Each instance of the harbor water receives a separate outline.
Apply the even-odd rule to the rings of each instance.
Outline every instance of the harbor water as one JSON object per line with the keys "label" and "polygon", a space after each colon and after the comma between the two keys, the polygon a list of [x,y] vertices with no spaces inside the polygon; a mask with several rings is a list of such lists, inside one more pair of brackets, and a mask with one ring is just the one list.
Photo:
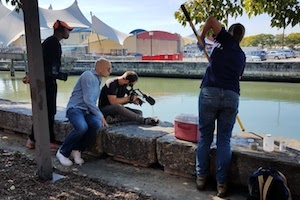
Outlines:
{"label": "harbor water", "polygon": [[[246,131],[262,134],[271,134],[275,137],[282,137],[296,139],[300,139],[300,83],[294,83],[258,82],[241,82],[241,91],[239,111],[239,116]],[[159,118],[163,121],[168,121],[174,123],[174,119],[177,114],[192,114],[197,115],[198,109],[198,101],[200,79],[159,78],[141,77],[134,88],[138,88],[144,93],[155,99],[156,102],[152,107],[147,101],[141,97],[145,102],[140,106],[130,105],[130,107],[141,109],[146,117],[151,116],[155,116]],[[0,72],[0,98],[21,102],[30,102],[30,86],[22,83],[22,78],[25,72],[16,72],[15,77],[11,77],[9,72]],[[78,76],[70,76],[66,82],[58,81],[58,106],[65,108],[73,88]],[[232,133],[241,132],[241,128],[237,122]],[[103,84],[106,79],[103,79]]]}

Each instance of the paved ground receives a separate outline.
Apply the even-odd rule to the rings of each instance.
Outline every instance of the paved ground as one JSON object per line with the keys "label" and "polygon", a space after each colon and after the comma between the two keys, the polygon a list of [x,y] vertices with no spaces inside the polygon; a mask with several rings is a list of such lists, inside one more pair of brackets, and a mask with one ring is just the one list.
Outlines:
{"label": "paved ground", "polygon": [[[91,157],[87,155],[83,155],[86,161],[86,163],[82,166],[64,167],[60,165],[54,155],[52,155],[53,166],[62,171],[75,171],[80,174],[84,174],[89,177],[98,178],[110,184],[118,186],[122,186],[134,191],[138,191],[163,200],[171,200],[169,199],[180,200],[202,200],[209,199],[216,200],[221,199],[215,196],[216,193],[214,183],[210,184],[207,190],[201,192],[197,190],[193,179],[179,177],[167,174],[160,168],[143,168],[125,164],[114,161],[109,157],[97,158]],[[24,146],[26,139],[24,136],[18,135],[11,133],[0,132],[0,144],[1,148],[23,152],[30,157],[34,157],[35,150],[27,150]],[[240,188],[232,187],[227,199],[236,200],[245,199],[246,195],[246,188]]]}

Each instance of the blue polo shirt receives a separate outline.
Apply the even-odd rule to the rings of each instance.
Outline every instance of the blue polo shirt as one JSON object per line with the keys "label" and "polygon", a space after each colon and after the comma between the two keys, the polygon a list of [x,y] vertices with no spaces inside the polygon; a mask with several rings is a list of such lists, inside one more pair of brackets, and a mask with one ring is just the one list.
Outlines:
{"label": "blue polo shirt", "polygon": [[70,108],[77,108],[85,111],[90,112],[97,116],[99,118],[103,118],[103,114],[102,113],[99,109],[97,105],[97,102],[99,98],[100,92],[100,86],[102,79],[97,72],[93,69],[83,72],[77,81],[75,85],[68,103],[67,106],[66,111]]}
{"label": "blue polo shirt", "polygon": [[231,90],[239,94],[240,94],[240,87],[239,80],[242,75],[243,74],[246,62],[246,58],[244,53],[240,47],[238,41],[234,40],[232,36],[226,31],[224,27],[223,27],[219,34],[214,38],[215,40],[214,46],[205,74],[201,83],[201,88],[206,87],[216,87],[221,88],[225,90]]}

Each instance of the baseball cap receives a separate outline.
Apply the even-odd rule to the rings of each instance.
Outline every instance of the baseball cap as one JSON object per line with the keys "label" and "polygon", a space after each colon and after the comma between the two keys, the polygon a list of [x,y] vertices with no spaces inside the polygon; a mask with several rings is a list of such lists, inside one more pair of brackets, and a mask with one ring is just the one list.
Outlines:
{"label": "baseball cap", "polygon": [[70,31],[74,30],[73,29],[73,27],[69,26],[66,22],[59,20],[58,20],[53,24],[53,28],[56,29],[60,27],[58,26],[61,26],[68,29]]}

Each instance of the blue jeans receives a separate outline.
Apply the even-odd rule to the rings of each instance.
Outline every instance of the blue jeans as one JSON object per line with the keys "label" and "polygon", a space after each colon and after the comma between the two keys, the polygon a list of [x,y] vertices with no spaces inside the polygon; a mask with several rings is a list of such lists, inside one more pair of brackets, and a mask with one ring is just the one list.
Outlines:
{"label": "blue jeans", "polygon": [[60,149],[60,151],[65,157],[69,157],[73,149],[74,150],[78,150],[82,152],[83,151],[87,148],[90,143],[94,140],[96,135],[102,126],[102,122],[101,121],[97,116],[90,112],[75,108],[70,108],[67,112],[67,116],[69,120],[73,127],[73,129],[66,137]]}
{"label": "blue jeans", "polygon": [[196,172],[197,176],[204,176],[208,174],[209,170],[210,152],[211,144],[213,141],[214,132],[215,128],[215,121],[217,121],[217,138],[216,142],[217,146],[216,165],[216,179],[218,183],[225,183],[227,180],[231,162],[231,150],[230,141],[232,134],[232,130],[236,120],[236,116],[238,112],[239,99],[239,95],[235,92],[228,90],[224,90],[220,88],[212,87],[205,87],[200,90],[198,105],[199,113],[199,122],[200,138],[198,142],[197,152],[196,157]]}

